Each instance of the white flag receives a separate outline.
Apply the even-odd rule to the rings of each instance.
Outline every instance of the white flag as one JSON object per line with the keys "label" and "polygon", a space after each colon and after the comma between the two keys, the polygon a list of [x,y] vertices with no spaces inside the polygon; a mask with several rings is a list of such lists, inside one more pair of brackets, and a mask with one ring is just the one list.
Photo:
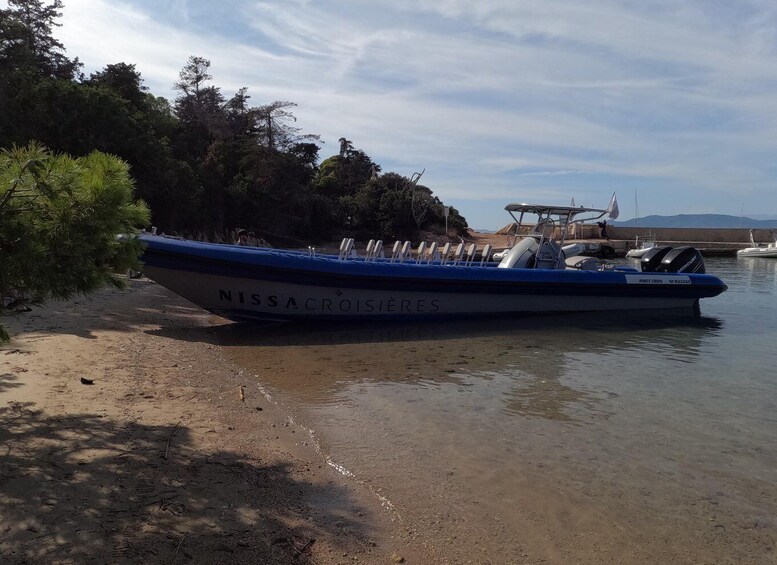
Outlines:
{"label": "white flag", "polygon": [[608,206],[607,210],[610,218],[614,220],[619,216],[619,210],[617,201],[615,193],[613,193],[612,197]]}

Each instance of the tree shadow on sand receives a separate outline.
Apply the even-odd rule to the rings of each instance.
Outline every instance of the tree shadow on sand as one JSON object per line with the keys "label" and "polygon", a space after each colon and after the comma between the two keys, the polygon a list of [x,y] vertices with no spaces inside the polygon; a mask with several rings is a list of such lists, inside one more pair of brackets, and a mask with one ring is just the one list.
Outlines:
{"label": "tree shadow on sand", "polygon": [[311,563],[315,540],[324,536],[332,543],[338,543],[337,536],[349,533],[363,540],[368,519],[361,511],[358,523],[349,517],[354,511],[349,495],[327,485],[327,499],[334,502],[312,521],[302,491],[315,497],[318,487],[292,477],[290,468],[285,464],[263,465],[238,453],[220,452],[206,454],[192,449],[188,428],[119,422],[93,415],[50,416],[33,408],[33,403],[12,403],[0,409],[0,563],[257,563],[280,564]]}
{"label": "tree shadow on sand", "polygon": [[18,376],[12,373],[0,373],[0,393],[13,388],[17,388],[23,386],[18,381]]}

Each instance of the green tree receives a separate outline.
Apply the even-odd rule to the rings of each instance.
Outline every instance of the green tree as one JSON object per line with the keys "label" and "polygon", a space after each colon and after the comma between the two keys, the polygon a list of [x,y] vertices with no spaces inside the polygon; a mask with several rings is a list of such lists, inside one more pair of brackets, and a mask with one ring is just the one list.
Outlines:
{"label": "green tree", "polygon": [[180,130],[178,138],[179,150],[194,160],[200,160],[206,155],[209,146],[215,139],[227,136],[227,126],[224,96],[218,87],[206,84],[213,78],[209,73],[210,61],[202,57],[190,56],[186,64],[179,74],[179,80],[175,84],[175,89],[181,93],[175,100],[174,111],[180,122]]}
{"label": "green tree", "polygon": [[[417,236],[419,230],[430,231],[443,234],[445,230],[444,205],[438,198],[433,196],[430,189],[404,176],[391,172],[372,178],[352,195],[343,196],[339,200],[340,211],[347,218],[347,225],[356,236],[362,239],[378,237],[385,240],[395,239],[412,239]],[[454,208],[450,208],[449,225],[449,233],[459,235],[465,235],[467,230],[467,222]],[[423,202],[423,214],[419,213],[419,199]]]}
{"label": "green tree", "polygon": [[80,67],[79,59],[69,60],[64,53],[64,46],[53,35],[53,28],[60,25],[54,20],[61,16],[62,0],[54,0],[49,4],[45,4],[40,0],[7,0],[9,8],[0,11],[0,61],[12,62],[16,69],[24,68],[33,69],[42,76],[71,79],[75,77]]}
{"label": "green tree", "polygon": [[[154,223],[174,229],[179,219],[197,209],[197,204],[188,192],[179,190],[184,175],[179,174],[187,165],[173,157],[172,142],[179,126],[166,99],[150,95],[134,65],[115,63],[107,66],[82,84],[71,83],[53,95],[48,124],[60,124],[56,131],[61,135],[42,135],[37,138],[65,152],[83,155],[95,149],[117,155],[128,163],[136,183],[138,195],[151,207]],[[47,131],[45,124],[39,130]]]}
{"label": "green tree", "polygon": [[113,91],[123,99],[130,103],[135,110],[144,110],[149,109],[148,88],[143,85],[142,77],[133,64],[117,63],[107,65],[104,70],[92,74],[85,84],[96,86],[103,86]]}
{"label": "green tree", "polygon": [[377,176],[381,169],[380,165],[376,164],[366,153],[353,147],[352,142],[344,138],[340,138],[340,153],[328,158],[321,163],[315,183],[316,190],[322,194],[335,199],[348,195],[353,196],[371,179]]}
{"label": "green tree", "polygon": [[[144,203],[133,201],[133,183],[129,176],[128,166],[118,158],[98,152],[79,158],[52,154],[36,144],[0,152],[0,315],[8,314],[28,304],[38,304],[50,298],[66,299],[76,294],[90,293],[106,284],[122,287],[123,281],[114,273],[137,267],[141,243],[131,235],[148,222],[149,213]],[[0,326],[0,340],[8,340],[8,333]]]}
{"label": "green tree", "polygon": [[0,147],[9,146],[14,143],[26,144],[31,138],[25,138],[31,130],[31,124],[43,109],[35,92],[40,81],[71,80],[76,76],[79,66],[77,59],[71,61],[64,54],[64,47],[51,34],[56,24],[54,19],[60,16],[61,1],[56,1],[46,6],[39,0],[9,0],[7,9],[0,8]]}
{"label": "green tree", "polygon": [[268,149],[282,151],[287,151],[297,144],[319,140],[319,136],[314,134],[300,134],[301,129],[291,125],[291,122],[296,122],[296,118],[290,110],[298,105],[288,101],[276,101],[270,104],[253,109],[256,116],[260,142]]}
{"label": "green tree", "polygon": [[[428,189],[404,190],[407,179],[380,178],[381,167],[344,137],[339,140],[339,152],[318,165],[319,137],[301,132],[293,112],[297,104],[285,100],[252,107],[247,89],[241,88],[228,100],[213,83],[208,59],[191,56],[181,71],[175,86],[179,93],[173,104],[148,92],[135,65],[115,62],[84,80],[78,59],[68,59],[63,46],[53,35],[62,10],[62,0],[7,0],[0,12],[0,147],[24,146],[34,139],[55,151],[82,157],[95,150],[116,155],[128,164],[140,197],[152,208],[154,224],[166,231],[217,233],[236,227],[252,228],[271,241],[284,245],[297,245],[298,238],[322,240],[331,236],[346,223],[347,230],[407,234],[420,230],[441,231],[443,205]],[[456,231],[467,224],[457,213],[448,220]]]}
{"label": "green tree", "polygon": [[410,183],[407,178],[396,173],[387,173],[368,181],[352,195],[347,195],[340,198],[339,202],[348,224],[359,238],[371,238],[378,237],[385,240],[398,238],[402,239],[412,237],[415,231],[411,203]]}

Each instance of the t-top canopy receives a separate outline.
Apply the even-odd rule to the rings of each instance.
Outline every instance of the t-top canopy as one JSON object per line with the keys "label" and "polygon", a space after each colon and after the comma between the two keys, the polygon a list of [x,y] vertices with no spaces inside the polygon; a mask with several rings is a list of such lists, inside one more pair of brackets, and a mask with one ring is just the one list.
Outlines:
{"label": "t-top canopy", "polygon": [[553,216],[566,217],[569,222],[576,216],[580,214],[590,213],[597,214],[595,217],[587,219],[596,219],[600,218],[606,214],[613,220],[617,218],[619,213],[616,195],[614,192],[606,209],[598,209],[574,206],[574,199],[572,199],[572,206],[558,206],[518,203],[508,204],[505,208],[509,213],[518,212],[522,214],[528,213],[546,217]]}
{"label": "t-top canopy", "polygon": [[541,205],[522,203],[514,203],[506,205],[505,209],[509,212],[515,212],[530,213],[540,215],[561,215],[565,216],[593,212],[604,214],[610,210],[567,206],[559,206]]}
{"label": "t-top canopy", "polygon": [[[581,207],[541,205],[522,203],[508,204],[505,208],[512,216],[515,213],[520,213],[522,218],[524,214],[534,214],[541,218],[548,218],[555,216],[567,222],[578,222],[583,221],[596,220],[609,213],[610,209],[598,209]],[[580,219],[574,219],[581,214],[590,214],[590,216]]]}

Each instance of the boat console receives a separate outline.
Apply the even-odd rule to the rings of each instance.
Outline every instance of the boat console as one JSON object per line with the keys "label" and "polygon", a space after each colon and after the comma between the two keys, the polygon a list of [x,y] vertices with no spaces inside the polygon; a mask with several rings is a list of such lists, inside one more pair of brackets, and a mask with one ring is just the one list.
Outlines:
{"label": "boat console", "polygon": [[597,220],[608,214],[612,217],[617,217],[616,204],[612,204],[608,209],[598,209],[569,206],[551,206],[520,203],[507,205],[506,209],[514,219],[517,233],[520,228],[525,214],[535,215],[538,219],[528,235],[517,241],[512,248],[501,254],[501,260],[497,268],[551,269],[602,270],[608,267],[593,258],[578,256],[567,258],[563,248],[567,234],[577,222]]}

